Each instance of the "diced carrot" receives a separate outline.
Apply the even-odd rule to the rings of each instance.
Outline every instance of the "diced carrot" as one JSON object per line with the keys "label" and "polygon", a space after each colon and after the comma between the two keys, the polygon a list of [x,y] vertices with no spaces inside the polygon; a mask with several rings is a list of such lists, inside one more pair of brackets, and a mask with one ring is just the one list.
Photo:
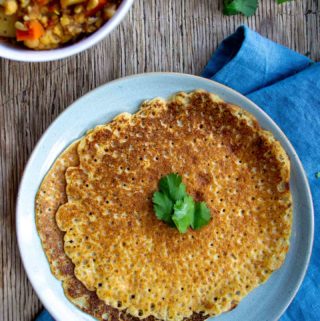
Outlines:
{"label": "diced carrot", "polygon": [[100,10],[107,4],[108,0],[99,0],[99,4],[93,9],[86,12],[86,16],[92,16],[94,15]]}
{"label": "diced carrot", "polygon": [[31,21],[30,20],[29,27],[32,31],[33,37],[35,39],[39,39],[43,34],[44,36],[45,31],[42,25],[39,21],[35,20]]}
{"label": "diced carrot", "polygon": [[25,22],[25,26],[26,26],[28,30],[24,31],[25,30],[16,30],[16,37],[18,41],[33,40],[39,39],[45,32],[43,27],[40,22],[36,20],[32,20],[32,21]]}

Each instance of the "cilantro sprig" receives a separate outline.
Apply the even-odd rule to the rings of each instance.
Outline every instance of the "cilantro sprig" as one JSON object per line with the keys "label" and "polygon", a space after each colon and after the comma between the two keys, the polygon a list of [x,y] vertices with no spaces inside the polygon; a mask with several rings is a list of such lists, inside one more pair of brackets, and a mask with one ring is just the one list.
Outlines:
{"label": "cilantro sprig", "polygon": [[211,218],[210,211],[205,202],[195,202],[191,196],[187,194],[185,185],[182,181],[182,177],[174,173],[172,173],[161,178],[159,182],[159,191],[156,191],[153,195],[153,204],[156,217],[171,226],[177,228],[180,233],[185,233],[188,229],[190,227],[195,230],[199,229],[209,223]]}
{"label": "cilantro sprig", "polygon": [[[258,7],[258,4],[259,0],[224,0],[224,14],[227,15],[233,15],[241,13],[242,14],[246,16],[252,16],[256,11]],[[281,4],[285,2],[292,1],[290,0],[276,0],[277,4]]]}

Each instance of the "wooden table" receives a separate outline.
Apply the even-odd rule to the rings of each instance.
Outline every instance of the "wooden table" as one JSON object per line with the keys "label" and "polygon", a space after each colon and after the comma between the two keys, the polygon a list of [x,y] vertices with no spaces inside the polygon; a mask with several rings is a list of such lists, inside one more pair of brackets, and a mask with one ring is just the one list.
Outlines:
{"label": "wooden table", "polygon": [[36,143],[46,128],[67,106],[92,89],[113,79],[132,74],[155,71],[172,71],[199,74],[218,44],[241,24],[245,23],[262,34],[316,60],[320,59],[320,0],[298,0],[282,6],[276,5],[275,0],[263,0],[255,16],[248,18],[241,16],[226,17],[222,15],[222,0],[137,0],[127,17],[113,33],[99,44],[83,53],[61,61],[45,63],[21,63],[0,59],[0,192],[0,321],[32,321],[42,307],[27,279],[20,261],[15,232],[15,202],[19,183],[25,164]]}

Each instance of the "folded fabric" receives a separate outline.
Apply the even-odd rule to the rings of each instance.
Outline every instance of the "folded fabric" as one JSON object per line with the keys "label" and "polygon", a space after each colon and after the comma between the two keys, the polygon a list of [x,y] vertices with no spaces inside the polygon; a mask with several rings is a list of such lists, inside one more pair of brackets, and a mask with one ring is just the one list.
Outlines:
{"label": "folded fabric", "polygon": [[[320,63],[314,63],[310,59],[265,38],[245,26],[240,26],[235,33],[223,41],[210,60],[203,72],[203,76],[224,84],[244,94],[270,115],[283,131],[292,143],[302,162],[308,178],[313,196],[315,215],[315,229],[318,225],[320,217],[320,178],[316,175],[320,170],[320,141],[319,137],[320,127]],[[320,237],[316,232],[314,243],[313,252],[308,270],[303,283],[296,297],[280,320],[285,321],[320,320]]]}
{"label": "folded fabric", "polygon": [[46,310],[44,310],[36,317],[35,321],[55,321],[51,316]]}

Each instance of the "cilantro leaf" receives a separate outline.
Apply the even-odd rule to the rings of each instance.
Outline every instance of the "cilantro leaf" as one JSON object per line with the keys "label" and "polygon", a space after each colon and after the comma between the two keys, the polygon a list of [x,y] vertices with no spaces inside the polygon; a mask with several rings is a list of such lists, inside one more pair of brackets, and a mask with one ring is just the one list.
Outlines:
{"label": "cilantro leaf", "polygon": [[174,206],[174,213],[172,217],[172,219],[180,233],[185,233],[194,220],[194,202],[192,197],[190,196],[185,196],[184,198],[177,201]]}
{"label": "cilantro leaf", "polygon": [[317,179],[320,179],[320,171],[315,174],[315,175]]}
{"label": "cilantro leaf", "polygon": [[182,177],[176,174],[172,173],[170,174],[165,176],[160,179],[159,184],[159,189],[161,192],[166,193],[169,198],[174,202],[179,200],[186,196],[186,187],[182,182]]}
{"label": "cilantro leaf", "polygon": [[191,225],[191,227],[195,230],[199,229],[204,226],[208,224],[210,222],[211,216],[210,211],[205,202],[196,202],[195,204],[195,208],[194,219]]}
{"label": "cilantro leaf", "polygon": [[224,14],[228,15],[232,15],[240,13],[244,14],[246,16],[252,16],[255,12],[258,6],[258,0],[224,0]]}
{"label": "cilantro leaf", "polygon": [[154,210],[157,218],[163,221],[169,225],[178,229],[180,233],[184,233],[191,227],[196,230],[208,224],[211,218],[210,211],[206,204],[203,202],[194,202],[193,198],[186,193],[186,187],[182,182],[182,177],[177,174],[172,173],[161,178],[159,182],[159,190],[154,193],[152,198]]}
{"label": "cilantro leaf", "polygon": [[164,193],[158,191],[153,194],[153,198],[154,210],[156,214],[156,217],[160,220],[162,220],[172,226],[174,226],[172,219],[173,203],[169,197]]}
{"label": "cilantro leaf", "polygon": [[277,3],[280,4],[291,1],[293,0],[277,0]]}

